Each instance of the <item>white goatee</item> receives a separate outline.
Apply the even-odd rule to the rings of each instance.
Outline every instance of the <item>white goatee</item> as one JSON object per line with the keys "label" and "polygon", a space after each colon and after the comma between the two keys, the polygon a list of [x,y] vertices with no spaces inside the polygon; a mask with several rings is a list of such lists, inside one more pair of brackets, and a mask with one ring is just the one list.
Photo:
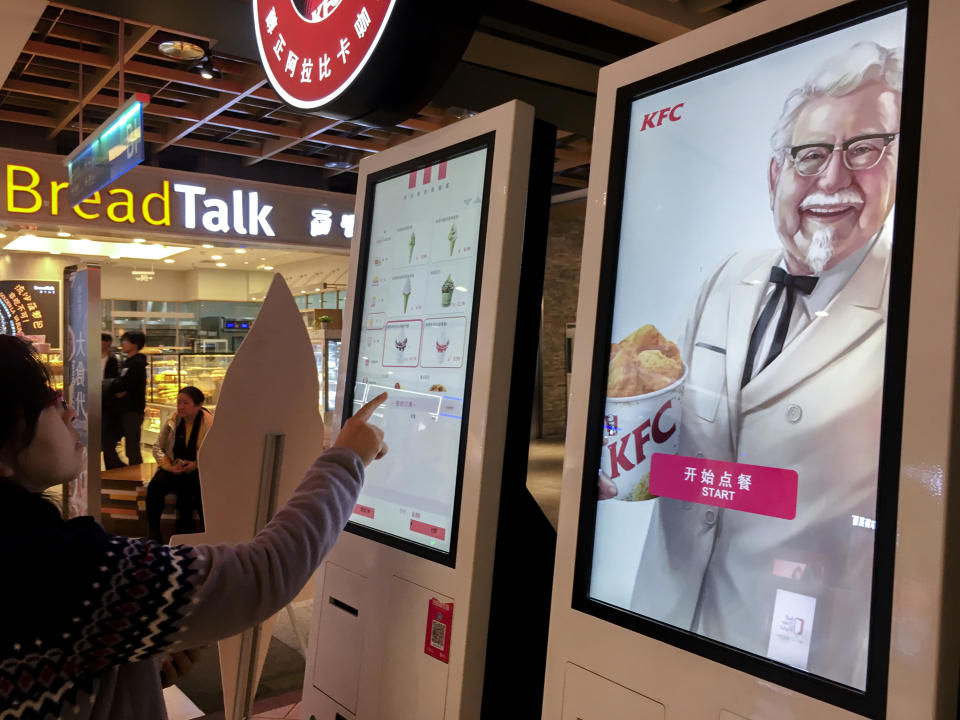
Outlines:
{"label": "white goatee", "polygon": [[835,234],[833,228],[826,228],[815,231],[811,243],[806,254],[806,263],[812,273],[818,275],[822,273],[828,263],[832,258],[834,254],[834,247],[833,243]]}

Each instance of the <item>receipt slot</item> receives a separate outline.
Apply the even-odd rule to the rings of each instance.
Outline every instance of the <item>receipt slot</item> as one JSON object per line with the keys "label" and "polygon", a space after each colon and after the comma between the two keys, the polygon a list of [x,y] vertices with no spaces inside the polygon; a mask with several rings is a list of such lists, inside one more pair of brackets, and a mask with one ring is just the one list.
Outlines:
{"label": "receipt slot", "polygon": [[[323,566],[317,588],[304,693],[303,718],[391,720],[503,717],[514,711],[533,718],[540,713],[555,534],[524,485],[556,130],[535,120],[533,108],[514,101],[362,161],[356,214],[362,223],[351,253],[350,292],[337,409],[342,419],[385,390],[389,397],[372,418],[386,433],[390,454],[371,465],[347,530]],[[517,692],[502,693],[506,682],[517,683]],[[519,623],[528,631],[521,639],[514,630]]]}
{"label": "receipt slot", "polygon": [[688,719],[851,718],[955,718],[960,647],[956,625],[957,579],[946,560],[957,542],[954,469],[960,159],[954,120],[960,101],[955,75],[960,53],[950,30],[960,24],[960,7],[953,0],[795,3],[770,0],[603,69],[599,85],[562,491],[543,718],[675,717]]}

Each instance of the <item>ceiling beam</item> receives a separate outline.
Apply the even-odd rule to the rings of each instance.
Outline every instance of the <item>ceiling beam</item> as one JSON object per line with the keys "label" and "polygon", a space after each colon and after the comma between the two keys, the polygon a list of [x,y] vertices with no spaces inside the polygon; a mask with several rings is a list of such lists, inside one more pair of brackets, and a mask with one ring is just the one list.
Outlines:
{"label": "ceiling beam", "polygon": [[302,122],[297,132],[297,139],[292,139],[288,137],[266,141],[261,144],[260,153],[257,157],[248,159],[244,164],[253,165],[267,159],[273,158],[284,151],[300,143],[313,139],[318,135],[339,125],[341,121],[324,118],[308,118]]}
{"label": "ceiling beam", "polygon": [[183,123],[177,123],[168,128],[166,140],[158,149],[159,152],[176,143],[240,101],[247,96],[263,86],[268,82],[265,74],[262,69],[256,68],[249,73],[240,84],[243,89],[238,93],[230,97],[219,96],[208,101],[204,102],[193,108],[199,111],[198,121]]}
{"label": "ceiling beam", "polygon": [[[56,125],[47,136],[51,139],[61,132],[92,98],[97,96],[101,90],[110,82],[117,73],[123,72],[125,66],[153,36],[159,30],[159,26],[153,25],[145,28],[135,28],[130,38],[124,38],[124,49],[121,57],[118,46],[116,62],[111,67],[100,72],[89,89],[84,87],[85,92],[82,98],[61,115]],[[122,105],[126,98],[118,98],[117,105]]]}

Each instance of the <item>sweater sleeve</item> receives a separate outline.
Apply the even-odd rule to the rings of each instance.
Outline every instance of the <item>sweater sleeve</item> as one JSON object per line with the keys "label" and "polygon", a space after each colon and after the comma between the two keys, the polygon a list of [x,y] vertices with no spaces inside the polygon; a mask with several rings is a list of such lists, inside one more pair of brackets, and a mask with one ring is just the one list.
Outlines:
{"label": "sweater sleeve", "polygon": [[353,451],[335,447],[323,453],[309,469],[295,493],[261,532],[250,542],[238,545],[198,546],[194,548],[204,575],[193,601],[193,606],[176,641],[177,646],[192,647],[234,635],[270,617],[290,602],[303,587],[340,535],[354,507],[362,483],[363,467],[361,460]]}

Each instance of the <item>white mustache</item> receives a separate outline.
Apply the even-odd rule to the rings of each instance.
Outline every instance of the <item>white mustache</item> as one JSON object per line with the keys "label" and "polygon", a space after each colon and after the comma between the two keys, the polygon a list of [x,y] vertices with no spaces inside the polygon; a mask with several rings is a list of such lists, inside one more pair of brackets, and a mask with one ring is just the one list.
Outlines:
{"label": "white mustache", "polygon": [[861,205],[865,202],[861,193],[852,189],[845,189],[829,195],[821,192],[814,192],[804,198],[800,205],[801,210],[813,206],[852,205]]}

